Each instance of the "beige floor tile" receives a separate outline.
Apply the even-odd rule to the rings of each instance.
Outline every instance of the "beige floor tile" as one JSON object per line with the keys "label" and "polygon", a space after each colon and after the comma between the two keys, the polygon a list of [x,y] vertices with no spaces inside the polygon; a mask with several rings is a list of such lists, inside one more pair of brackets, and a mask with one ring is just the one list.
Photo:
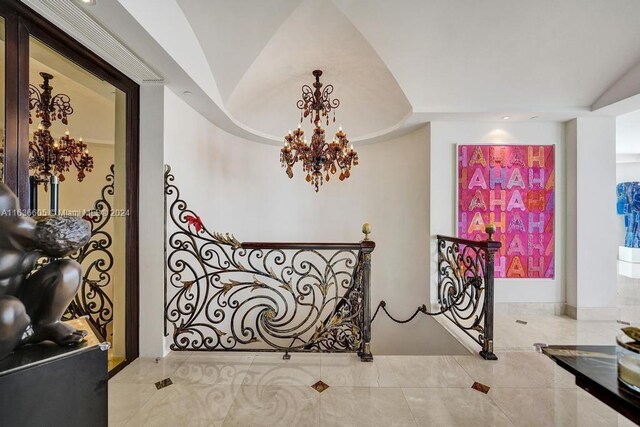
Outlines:
{"label": "beige floor tile", "polygon": [[498,361],[487,361],[477,356],[455,356],[456,360],[474,380],[492,387],[523,387],[527,388],[542,387],[565,387],[569,388],[573,387],[573,376],[565,372],[546,356],[540,353],[530,352],[510,352],[506,353],[497,353]]}
{"label": "beige floor tile", "polygon": [[220,426],[233,402],[235,394],[240,386],[181,385],[175,384],[159,390],[128,422],[126,426],[179,426],[183,427],[190,426]]}
{"label": "beige floor tile", "polygon": [[224,426],[242,426],[284,426],[288,427],[301,426],[320,426],[320,394],[310,387],[282,386],[267,385],[269,386],[241,386],[230,409],[224,421]]}
{"label": "beige floor tile", "polygon": [[112,383],[110,382],[108,386],[108,402],[109,426],[120,426],[136,414],[155,393],[157,391],[155,386],[151,384],[140,384]]}
{"label": "beige floor tile", "polygon": [[613,424],[619,427],[635,427],[638,425],[633,422],[627,418],[621,415],[617,414],[616,413],[616,418],[617,424]]}
{"label": "beige floor tile", "polygon": [[253,361],[243,380],[243,385],[288,385],[305,387],[309,387],[320,379],[321,362],[321,358],[319,354],[293,354],[291,360],[283,360],[281,354],[266,354],[256,356]]}
{"label": "beige floor tile", "polygon": [[328,389],[321,394],[320,399],[321,405],[320,420],[322,426],[338,426],[342,427],[353,426],[367,427],[372,426],[416,426],[415,420],[400,388],[337,387]]}
{"label": "beige floor tile", "polygon": [[616,415],[605,410],[604,405],[580,389],[544,388],[492,388],[488,395],[516,426],[577,426],[581,427],[596,426],[609,426],[616,425],[617,419]]}
{"label": "beige floor tile", "polygon": [[388,357],[384,356],[375,356],[373,362],[362,362],[358,356],[354,354],[323,354],[321,358],[321,377],[322,381],[333,387],[340,386],[373,387],[398,387],[398,383],[389,363]]}
{"label": "beige floor tile", "polygon": [[487,395],[470,388],[404,388],[403,392],[411,410],[419,425],[430,426],[457,426],[461,427],[472,426],[509,426],[513,425],[506,416]]}
{"label": "beige floor tile", "polygon": [[199,355],[204,354],[203,352],[191,351],[170,351],[165,357],[165,358],[170,359],[185,359],[185,360],[194,355]]}
{"label": "beige floor tile", "polygon": [[171,351],[167,354],[166,358],[187,358],[195,356],[196,357],[217,356],[224,357],[253,357],[258,353],[250,351],[228,351],[220,350],[218,351]]}
{"label": "beige floor tile", "polygon": [[228,385],[233,384],[241,384],[249,370],[254,357],[253,355],[231,355],[214,353],[192,355],[175,371],[171,377],[172,381],[176,384]]}
{"label": "beige floor tile", "polygon": [[453,356],[388,356],[389,363],[400,387],[470,387],[474,381],[471,378],[457,362]]}
{"label": "beige floor tile", "polygon": [[157,359],[151,358],[139,358],[135,360],[112,378],[109,383],[138,383],[153,384],[158,381],[162,380],[171,376],[187,359],[180,357],[178,358],[173,357],[169,358],[161,358]]}
{"label": "beige floor tile", "polygon": [[[533,343],[545,343],[551,345],[573,345],[577,344],[588,345],[603,345],[612,344],[612,338],[617,334],[618,324],[613,321],[576,321],[565,316],[539,315],[506,316],[500,315],[495,317],[494,342],[494,349],[498,352],[506,350],[533,351]],[[516,319],[526,321],[526,325],[517,323]]]}

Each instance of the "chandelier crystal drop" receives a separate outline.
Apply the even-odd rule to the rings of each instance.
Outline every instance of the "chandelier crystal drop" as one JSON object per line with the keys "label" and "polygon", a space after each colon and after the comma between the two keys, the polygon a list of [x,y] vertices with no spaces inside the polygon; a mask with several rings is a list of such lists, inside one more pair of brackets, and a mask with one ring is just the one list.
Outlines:
{"label": "chandelier crystal drop", "polygon": [[83,142],[81,138],[77,141],[69,136],[69,132],[57,140],[52,136],[49,129],[53,121],[60,120],[63,124],[68,125],[68,116],[73,113],[70,97],[65,94],[59,94],[52,96],[52,86],[48,83],[54,77],[50,74],[41,72],[43,83],[39,85],[41,90],[31,84],[29,88],[29,124],[34,123],[30,112],[35,109],[35,118],[41,120],[38,127],[29,143],[29,167],[35,174],[40,182],[47,183],[51,176],[57,176],[61,182],[65,179],[63,172],[68,172],[72,165],[77,171],[77,179],[81,182],[86,176],[85,172],[92,172],[94,163],[93,158],[89,153],[87,144]]}
{"label": "chandelier crystal drop", "polygon": [[[339,99],[331,99],[331,95],[334,89],[332,85],[327,85],[322,89],[323,85],[319,79],[322,74],[322,70],[316,70],[312,72],[316,80],[313,84],[314,90],[308,85],[302,86],[302,99],[298,100],[297,106],[301,111],[300,124],[296,130],[288,132],[284,139],[284,144],[281,150],[281,163],[289,178],[293,177],[293,165],[300,160],[304,172],[306,172],[306,181],[310,183],[317,193],[323,182],[330,180],[330,176],[340,171],[339,180],[349,179],[351,167],[358,164],[358,155],[347,138],[341,127],[329,144],[325,139],[325,130],[320,126],[323,119],[328,127],[331,114],[332,120],[335,124],[335,110],[340,104]],[[311,142],[308,143],[301,127],[302,122],[307,116],[314,127]]]}

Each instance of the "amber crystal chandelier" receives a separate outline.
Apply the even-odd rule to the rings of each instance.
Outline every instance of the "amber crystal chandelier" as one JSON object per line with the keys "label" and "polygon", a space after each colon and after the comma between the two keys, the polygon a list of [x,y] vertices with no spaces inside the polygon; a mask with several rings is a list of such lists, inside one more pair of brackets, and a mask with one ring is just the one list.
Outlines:
{"label": "amber crystal chandelier", "polygon": [[[310,182],[316,192],[325,180],[329,181],[331,175],[340,171],[339,180],[349,179],[351,167],[358,164],[358,156],[352,145],[350,146],[347,138],[341,127],[329,144],[325,140],[325,130],[320,126],[323,119],[329,125],[330,114],[335,124],[335,110],[340,104],[339,100],[330,97],[334,89],[332,85],[327,85],[322,89],[323,85],[320,81],[322,70],[316,70],[312,73],[316,80],[313,84],[314,90],[308,85],[302,86],[302,99],[298,100],[297,106],[301,111],[300,123],[296,130],[288,132],[284,139],[284,145],[281,150],[281,162],[289,178],[293,177],[292,166],[299,160],[302,164],[303,172],[306,172],[306,181]],[[314,126],[313,134],[309,144],[300,125],[306,117]]]}
{"label": "amber crystal chandelier", "polygon": [[69,136],[68,130],[59,140],[53,137],[49,129],[55,120],[60,120],[63,124],[68,125],[68,116],[73,113],[70,97],[65,94],[52,95],[52,86],[48,83],[54,77],[50,74],[41,72],[43,83],[39,85],[42,90],[31,84],[29,88],[29,124],[34,122],[30,111],[35,110],[35,118],[39,119],[40,123],[37,130],[33,132],[33,136],[29,143],[29,167],[35,174],[39,182],[47,183],[51,177],[56,177],[63,182],[65,178],[63,173],[69,171],[72,166],[77,170],[77,179],[82,182],[85,177],[85,172],[93,171],[93,158],[89,153],[88,147],[81,138],[77,141]]}

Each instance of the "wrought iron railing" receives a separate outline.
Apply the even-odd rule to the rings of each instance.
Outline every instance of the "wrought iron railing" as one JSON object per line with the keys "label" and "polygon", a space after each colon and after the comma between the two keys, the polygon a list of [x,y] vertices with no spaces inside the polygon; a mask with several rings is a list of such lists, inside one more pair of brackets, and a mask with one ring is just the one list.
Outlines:
{"label": "wrought iron railing", "polygon": [[[99,199],[95,201],[92,209],[84,214],[84,218],[91,223],[91,237],[87,244],[68,257],[81,264],[83,277],[80,287],[73,300],[63,315],[63,320],[87,316],[89,320],[105,339],[110,340],[110,326],[113,321],[113,302],[109,288],[113,286],[111,270],[114,264],[114,257],[112,253],[113,240],[108,225],[111,221],[113,208],[111,201],[114,195],[114,183],[115,175],[113,163],[105,178],[106,183],[101,190]],[[48,259],[44,258],[39,262],[39,266],[48,262]]]}
{"label": "wrought iron railing", "polygon": [[476,241],[437,235],[438,257],[437,261],[438,277],[438,308],[434,311],[429,311],[425,303],[419,306],[412,315],[405,319],[400,319],[389,313],[384,300],[380,301],[372,317],[372,323],[381,309],[392,321],[401,324],[408,323],[421,314],[429,316],[445,316],[482,347],[480,355],[487,360],[498,360],[493,351],[494,278],[494,254],[501,247],[501,243],[491,240],[496,228],[491,224],[487,227],[488,241]]}
{"label": "wrought iron railing", "polygon": [[483,358],[490,360],[498,359],[493,352],[494,294],[494,255],[501,247],[500,242],[492,241],[492,233],[496,230],[488,226],[487,230],[489,238],[485,241],[477,241],[437,235],[438,259],[438,300],[440,312],[482,347],[480,354]]}
{"label": "wrought iron railing", "polygon": [[359,243],[241,243],[233,235],[210,232],[199,217],[181,197],[168,165],[165,174],[165,227],[166,233],[165,334],[172,339],[171,350],[221,350],[284,351],[286,359],[294,351],[357,352],[363,361],[373,360],[370,349],[371,335],[370,279],[371,257],[375,244],[367,238]]}

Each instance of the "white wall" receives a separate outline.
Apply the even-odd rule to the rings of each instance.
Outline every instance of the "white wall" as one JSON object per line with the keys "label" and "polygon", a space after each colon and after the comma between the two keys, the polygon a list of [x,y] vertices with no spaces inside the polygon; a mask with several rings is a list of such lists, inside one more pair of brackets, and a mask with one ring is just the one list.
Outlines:
{"label": "white wall", "polygon": [[599,233],[600,227],[616,223],[615,202],[616,159],[615,146],[616,131],[614,118],[602,117],[577,118],[567,124],[567,152],[571,154],[571,162],[567,162],[567,174],[573,178],[567,185],[568,204],[575,207],[567,224],[567,235],[570,240],[570,248],[567,252],[567,286],[568,292],[567,305],[569,316],[581,319],[617,319],[616,315],[617,238],[616,233]]}
{"label": "white wall", "polygon": [[564,232],[565,205],[564,136],[562,123],[541,122],[537,123],[505,122],[500,123],[482,122],[431,122],[431,182],[435,184],[430,188],[431,200],[430,218],[431,224],[431,301],[435,302],[437,298],[437,271],[436,267],[435,234],[455,236],[457,231],[455,215],[457,201],[456,144],[491,143],[546,145],[555,145],[556,189],[555,220],[555,277],[551,279],[496,279],[495,299],[496,303],[523,302],[542,302],[547,303],[564,302],[564,264],[563,259],[565,239]]}
{"label": "white wall", "polygon": [[164,215],[163,120],[164,86],[140,86],[140,154],[139,235],[139,334],[140,356],[157,357],[166,354],[163,335],[164,329],[164,294],[163,289],[164,255],[163,251],[164,239],[162,231],[164,227]]}
{"label": "white wall", "polygon": [[619,116],[616,120],[616,153],[640,153],[640,111],[637,111]]}
{"label": "white wall", "polygon": [[[335,176],[316,193],[306,181],[298,165],[294,170],[294,177],[291,181],[279,165],[279,147],[250,142],[231,135],[217,128],[193,110],[167,88],[165,94],[165,161],[170,164],[182,197],[212,231],[233,232],[240,241],[289,241],[356,242],[362,240],[361,225],[368,221],[373,227],[372,239],[377,243],[372,262],[372,305],[383,299],[387,301],[389,310],[399,317],[407,317],[421,304],[428,302],[429,230],[429,135],[427,126],[397,140],[357,147],[361,164],[353,169],[351,178],[341,183]],[[376,320],[373,329],[373,351],[378,354],[411,353],[452,354],[465,352],[460,345],[433,320],[423,317],[408,325],[397,325],[385,319]]]}
{"label": "white wall", "polygon": [[[567,190],[567,218],[573,218],[574,222],[565,230],[566,242],[566,253],[577,254],[577,234],[578,230],[575,224],[575,219],[578,214],[577,191],[577,175],[575,172],[577,169],[577,140],[578,136],[576,119],[566,123],[565,128],[566,156],[566,169],[574,172],[567,175],[565,190]],[[566,284],[573,284],[570,286],[566,285],[566,302],[574,307],[577,306],[577,281],[578,265],[576,256],[566,256]]]}
{"label": "white wall", "polygon": [[635,181],[640,181],[640,162],[618,162],[616,165],[616,183],[628,182]]}

